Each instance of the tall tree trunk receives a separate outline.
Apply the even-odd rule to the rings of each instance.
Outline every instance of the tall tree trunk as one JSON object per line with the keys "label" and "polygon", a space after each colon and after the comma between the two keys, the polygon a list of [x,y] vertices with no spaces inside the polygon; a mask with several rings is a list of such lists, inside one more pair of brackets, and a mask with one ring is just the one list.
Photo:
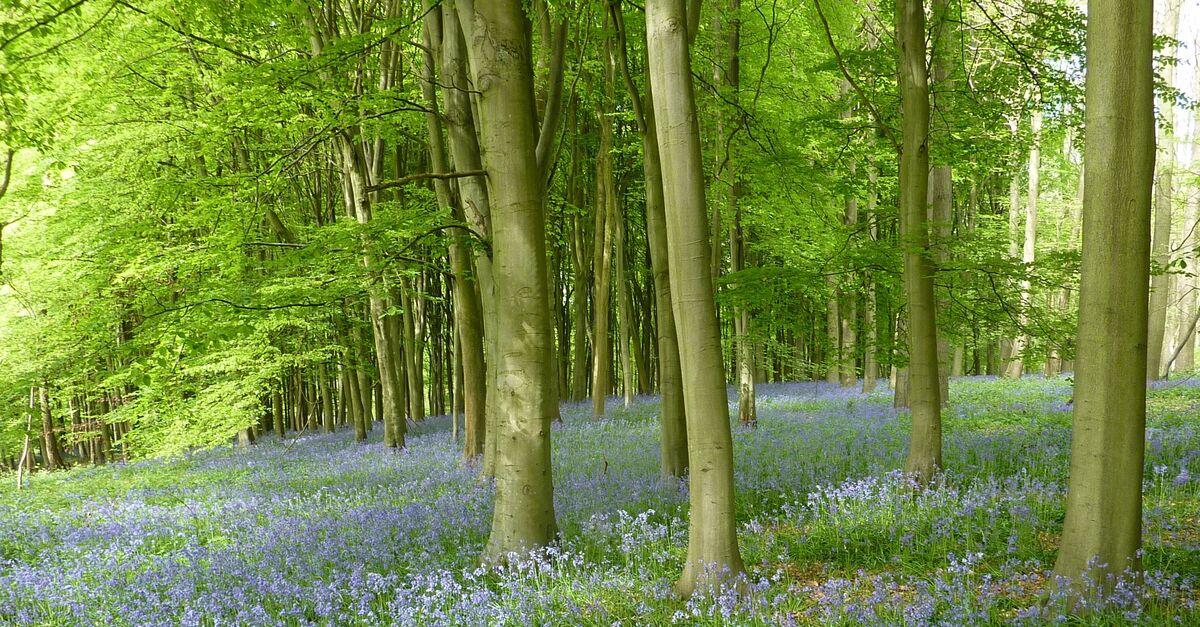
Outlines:
{"label": "tall tree trunk", "polygon": [[[740,425],[757,426],[756,396],[755,345],[751,338],[751,318],[748,310],[744,307],[736,307],[734,311],[734,338],[736,349],[736,356]],[[742,219],[742,209],[738,202],[739,184],[735,182],[730,188],[729,199],[733,220],[731,225],[730,246],[731,272],[739,272],[745,268],[746,260],[746,240]]]}
{"label": "tall tree trunk", "polygon": [[833,384],[840,383],[840,316],[838,278],[832,274],[825,277],[827,288],[829,292],[826,303],[826,356],[825,363],[826,381]]}
{"label": "tall tree trunk", "polygon": [[488,193],[491,202],[496,309],[496,398],[495,500],[491,532],[485,553],[489,559],[503,559],[511,552],[523,553],[550,543],[557,532],[552,498],[550,421],[546,397],[554,394],[554,374],[549,363],[547,342],[552,341],[548,306],[543,187],[536,159],[536,142],[529,26],[521,0],[494,0],[476,3],[460,0],[456,4],[461,24],[471,23],[469,54],[482,123],[479,136],[487,177]]}
{"label": "tall tree trunk", "polygon": [[[1127,569],[1140,572],[1140,560],[1146,399],[1145,374],[1151,190],[1154,168],[1152,0],[1089,0],[1087,34],[1085,185],[1079,322],[1074,394],[1074,424],[1065,521],[1055,574],[1068,579],[1077,597],[1091,597],[1112,588],[1113,580]],[[1089,590],[1085,580],[1099,582],[1099,590]]]}
{"label": "tall tree trunk", "polygon": [[[863,325],[866,335],[863,348],[864,353],[863,380],[862,389],[863,393],[874,392],[879,376],[879,365],[877,353],[878,338],[876,316],[876,295],[874,277],[868,271],[864,276],[864,316]],[[872,159],[868,171],[869,194],[867,202],[867,214],[870,221],[869,233],[872,241],[876,241],[879,237],[877,212],[878,194],[877,188],[878,170]]]}
{"label": "tall tree trunk", "polygon": [[901,70],[902,140],[900,160],[899,188],[904,262],[903,275],[908,307],[908,400],[912,416],[912,431],[905,469],[921,483],[927,483],[941,467],[941,409],[932,251],[930,247],[926,205],[929,180],[928,132],[929,128],[929,95],[925,43],[925,18],[922,0],[898,0],[896,9],[897,33]]}
{"label": "tall tree trunk", "polygon": [[[1200,253],[1196,250],[1200,242],[1200,233],[1196,233],[1200,226],[1200,190],[1193,186],[1186,203],[1186,217],[1183,229],[1187,235],[1182,244],[1183,255],[1185,255],[1188,271],[1181,279],[1180,321],[1187,320],[1197,309],[1200,304],[1197,294],[1200,284],[1196,274],[1200,266]],[[1176,371],[1189,372],[1195,368],[1195,329],[1189,329],[1186,323],[1179,325],[1179,333],[1176,339],[1176,346],[1180,348],[1176,362]],[[1193,171],[1200,167],[1200,108],[1196,108],[1194,113],[1190,150],[1191,157],[1190,162]],[[1200,72],[1194,72],[1193,94],[1200,94]]]}
{"label": "tall tree trunk", "polygon": [[[1022,232],[1020,224],[1021,209],[1020,194],[1020,182],[1017,170],[1014,163],[1013,173],[1009,180],[1008,227],[1008,255],[1014,262],[1021,257],[1021,242]],[[1000,343],[1000,370],[1001,376],[1008,376],[1010,369],[1010,362],[1015,359],[1020,360],[1021,356],[1014,351],[1015,338],[1020,331],[1011,338],[1003,338]],[[1018,133],[1020,116],[1014,113],[1009,119],[1010,131],[1015,140]]]}
{"label": "tall tree trunk", "polygon": [[[718,171],[723,171],[727,186],[726,205],[731,221],[729,232],[730,256],[730,271],[736,273],[745,269],[747,260],[746,243],[746,230],[743,223],[743,207],[739,204],[744,191],[735,148],[739,125],[725,125],[726,107],[722,107],[717,137],[724,149],[718,153],[723,155]],[[733,328],[734,366],[736,373],[739,402],[739,422],[744,425],[757,425],[755,380],[756,374],[756,359],[755,344],[751,335],[751,318],[747,307],[733,307],[732,324]],[[738,107],[740,87],[740,37],[741,33],[740,0],[729,0],[724,11],[723,36],[724,67],[715,68],[714,75],[722,80],[717,84],[723,93],[722,98]],[[714,223],[714,278],[720,267],[720,252],[719,248],[720,216],[719,205],[713,204]]]}
{"label": "tall tree trunk", "polygon": [[612,133],[612,121],[610,115],[614,79],[607,49],[610,44],[606,44],[603,55],[604,69],[603,97],[598,104],[597,117],[599,138],[596,165],[596,182],[593,263],[594,280],[593,293],[593,354],[591,395],[593,404],[593,417],[598,418],[605,416],[607,395],[610,389],[611,354],[610,331],[611,261],[612,243],[615,218],[616,192],[613,182]]}
{"label": "tall tree trunk", "polygon": [[1017,320],[1022,329],[1014,341],[1012,348],[1013,356],[1007,367],[1006,377],[1016,379],[1021,378],[1023,371],[1024,353],[1028,348],[1030,337],[1027,329],[1030,322],[1030,311],[1032,304],[1031,283],[1028,277],[1035,259],[1038,201],[1039,197],[1040,143],[1042,120],[1042,113],[1040,109],[1040,100],[1035,100],[1035,108],[1031,115],[1031,128],[1032,142],[1030,147],[1028,164],[1027,199],[1025,214],[1025,226],[1022,253],[1022,262],[1025,267],[1025,274],[1020,283],[1020,307]]}
{"label": "tall tree trunk", "polygon": [[632,309],[630,301],[630,290],[626,273],[626,255],[624,213],[619,203],[614,200],[614,222],[612,229],[614,236],[614,257],[616,292],[618,312],[618,334],[619,356],[622,373],[622,387],[624,406],[627,408],[631,406],[635,390],[634,375],[631,356],[631,341]]}
{"label": "tall tree trunk", "polygon": [[[450,151],[455,169],[461,171],[477,171],[483,168],[478,136],[470,96],[473,88],[467,77],[467,52],[464,29],[460,21],[456,3],[444,0],[441,4],[443,20],[443,81],[444,116],[447,126]],[[484,455],[483,475],[493,475],[496,449],[495,433],[496,407],[498,402],[496,390],[498,355],[495,342],[497,337],[492,253],[487,246],[476,246],[474,260],[480,295],[486,367]],[[483,176],[458,179],[459,196],[465,219],[476,235],[485,242],[492,242],[492,233],[490,201]],[[468,2],[463,8],[470,14],[472,3]]]}
{"label": "tall tree trunk", "polygon": [[[464,415],[463,454],[465,459],[474,460],[483,454],[486,426],[487,371],[484,359],[483,312],[479,289],[478,276],[468,249],[466,235],[457,228],[449,239],[449,256],[454,279],[452,287],[455,330],[451,339],[457,358],[453,360],[454,376],[454,413],[458,410],[460,399]],[[422,89],[428,111],[426,121],[430,142],[431,165],[435,173],[449,172],[441,118],[435,93],[437,55],[444,59],[444,22],[456,22],[454,14],[444,14],[442,8],[432,9],[431,0],[426,0],[425,39],[427,46],[424,57],[426,77]],[[450,184],[446,179],[434,179],[435,192],[440,204],[448,209],[454,219],[465,223],[466,217],[462,208],[452,200]],[[458,394],[460,384],[462,393]]]}
{"label": "tall tree trunk", "polygon": [[283,397],[281,391],[282,382],[277,386],[273,387],[271,393],[271,406],[273,426],[277,437],[281,439],[285,437],[286,428]]}
{"label": "tall tree trunk", "polygon": [[[1162,378],[1162,363],[1169,297],[1169,276],[1167,269],[1171,261],[1171,240],[1173,192],[1173,174],[1175,158],[1174,131],[1169,127],[1159,128],[1156,180],[1154,186],[1154,211],[1152,257],[1156,271],[1151,280],[1148,327],[1146,377],[1149,381]],[[1161,34],[1174,40],[1178,35],[1179,11],[1180,0],[1160,0]],[[1158,103],[1158,108],[1172,126],[1175,119],[1173,102],[1163,100]],[[1167,63],[1163,69],[1163,79],[1166,86],[1174,87],[1175,67],[1174,63]],[[1163,53],[1171,57],[1175,57],[1175,45],[1169,45]]]}
{"label": "tall tree trunk", "polygon": [[[388,333],[387,314],[387,283],[382,273],[374,245],[364,233],[361,239],[361,261],[366,271],[372,278],[372,288],[368,296],[368,317],[371,323],[382,390],[381,412],[385,430],[384,439],[388,447],[402,447],[404,443],[404,424],[398,367],[395,361],[395,347],[398,340]],[[368,224],[372,218],[372,201],[368,191],[372,182],[372,172],[377,180],[382,140],[377,140],[373,155],[367,153],[355,127],[336,129],[333,142],[341,166],[346,213],[360,224]],[[321,27],[315,14],[310,11],[305,17],[312,58],[320,57],[332,38],[331,34]],[[382,51],[381,63],[387,64],[390,57],[389,48]],[[381,87],[387,87],[386,66],[381,72]],[[321,74],[325,81],[331,80],[327,69]]]}
{"label": "tall tree trunk", "polygon": [[577,401],[581,400],[586,396],[590,370],[590,363],[588,347],[588,319],[587,310],[590,279],[587,269],[589,265],[585,261],[587,254],[581,216],[575,214],[572,218],[572,255],[574,287],[574,295],[572,299],[572,325],[573,335],[572,344],[574,348],[571,378],[571,399]]}
{"label": "tall tree trunk", "polygon": [[42,436],[44,459],[46,467],[51,470],[61,469],[66,467],[62,448],[56,430],[47,387],[42,385],[38,390],[39,403],[42,421]]}
{"label": "tall tree trunk", "polygon": [[619,0],[610,0],[610,14],[613,19],[618,40],[617,51],[621,72],[632,101],[636,119],[643,141],[643,168],[646,187],[645,200],[647,243],[651,262],[657,322],[658,373],[660,396],[660,452],[661,470],[664,477],[683,477],[688,467],[687,433],[677,337],[673,314],[663,191],[663,183],[652,87],[649,80],[644,103],[631,77],[627,56],[628,42]]}
{"label": "tall tree trunk", "polygon": [[423,349],[416,328],[421,325],[420,315],[417,311],[417,302],[420,297],[415,294],[415,288],[407,281],[402,281],[402,291],[394,294],[393,299],[403,307],[400,320],[404,362],[407,375],[401,381],[407,384],[408,413],[411,420],[418,421],[425,419],[425,407],[423,395],[423,383],[421,374],[424,368]]}
{"label": "tall tree trunk", "polygon": [[[952,119],[951,111],[946,101],[956,88],[953,78],[953,51],[957,50],[958,43],[955,39],[953,25],[959,21],[956,16],[951,15],[952,3],[948,0],[932,0],[932,15],[935,22],[931,69],[934,88],[929,94],[934,118],[944,123]],[[945,266],[949,261],[949,244],[953,221],[953,174],[951,166],[944,161],[949,157],[949,150],[940,150],[941,159],[931,167],[927,192],[929,201],[929,219],[932,224],[934,267]],[[940,402],[945,405],[949,398],[949,344],[946,335],[940,334],[937,340],[939,372],[938,382]],[[946,144],[951,130],[940,124],[934,127],[932,142]],[[948,307],[948,295],[943,294],[938,297],[937,307],[941,311]]]}
{"label": "tall tree trunk", "polygon": [[[848,277],[849,289],[843,290],[843,305],[839,307],[840,329],[840,343],[838,348],[840,355],[840,386],[845,387],[854,387],[857,382],[856,354],[857,342],[856,332],[857,316],[856,279],[852,272]],[[846,196],[844,211],[842,218],[844,225],[852,229],[856,227],[858,220],[858,198],[852,193]],[[851,163],[849,169],[852,178],[858,174],[855,164]],[[853,114],[848,109],[842,116],[847,119]]]}
{"label": "tall tree trunk", "polygon": [[324,361],[318,364],[317,376],[321,401],[322,426],[325,432],[333,432],[335,428],[335,416],[332,395],[327,365]]}
{"label": "tall tree trunk", "polygon": [[649,0],[646,4],[647,40],[650,81],[653,87],[655,117],[659,123],[657,136],[661,159],[673,308],[679,343],[689,445],[690,485],[689,545],[684,569],[675,589],[688,596],[699,587],[718,587],[724,579],[745,572],[737,541],[733,476],[732,439],[711,268],[704,260],[710,259],[709,226],[705,203],[699,134],[689,56],[688,20],[682,0]]}

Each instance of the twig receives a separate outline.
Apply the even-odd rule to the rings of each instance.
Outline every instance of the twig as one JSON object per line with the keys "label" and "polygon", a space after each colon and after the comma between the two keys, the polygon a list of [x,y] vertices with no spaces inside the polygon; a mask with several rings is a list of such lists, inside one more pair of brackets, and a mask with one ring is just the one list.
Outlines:
{"label": "twig", "polygon": [[374,192],[403,186],[416,181],[430,179],[450,179],[477,176],[486,176],[486,170],[473,170],[469,171],[444,173],[436,173],[430,172],[411,175],[394,180],[380,183],[367,187],[367,192]]}
{"label": "twig", "polygon": [[842,74],[861,99],[870,112],[880,130],[898,150],[900,145],[890,127],[885,122],[881,114],[849,71],[838,47],[833,38],[830,25],[824,13],[819,0],[813,0],[828,43],[834,55]]}

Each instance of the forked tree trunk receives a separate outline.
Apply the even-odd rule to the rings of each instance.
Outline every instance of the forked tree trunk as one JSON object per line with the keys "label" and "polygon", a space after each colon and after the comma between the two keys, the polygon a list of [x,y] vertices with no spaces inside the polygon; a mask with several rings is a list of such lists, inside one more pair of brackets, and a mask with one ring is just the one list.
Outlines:
{"label": "forked tree trunk", "polygon": [[458,1],[459,23],[471,23],[468,48],[482,125],[479,134],[492,210],[492,247],[496,305],[496,369],[495,498],[491,533],[484,553],[490,560],[503,559],[510,553],[524,553],[552,542],[557,532],[552,498],[550,422],[546,397],[554,394],[555,376],[547,357],[552,332],[548,307],[543,188],[537,164],[529,25],[520,0],[492,0],[477,3]]}
{"label": "forked tree trunk", "polygon": [[736,535],[731,432],[711,269],[705,261],[710,259],[709,227],[705,201],[699,135],[690,64],[688,22],[683,0],[649,0],[646,4],[647,40],[650,81],[653,87],[655,117],[659,124],[657,138],[662,160],[665,213],[673,307],[679,343],[690,456],[690,505],[688,550],[683,572],[675,588],[679,593],[689,595],[698,588],[715,587],[744,571]]}
{"label": "forked tree trunk", "polygon": [[644,104],[632,79],[627,58],[628,42],[619,0],[610,0],[610,12],[618,39],[617,50],[619,66],[632,102],[636,120],[643,139],[643,167],[646,186],[646,230],[654,287],[654,300],[657,316],[658,377],[660,395],[660,452],[661,470],[664,477],[682,477],[688,468],[687,432],[675,321],[673,316],[660,154],[658,144],[653,92],[649,80]]}
{"label": "forked tree trunk", "polygon": [[[470,96],[472,86],[468,80],[467,53],[464,29],[459,19],[460,13],[454,0],[446,0],[441,3],[443,20],[443,82],[444,117],[446,121],[450,151],[455,169],[461,171],[477,171],[483,168],[478,136]],[[498,355],[495,343],[497,337],[492,254],[487,245],[475,246],[475,269],[479,287],[486,365],[484,419],[484,463],[481,471],[486,477],[493,474],[496,448],[495,433],[497,371]],[[492,241],[491,210],[487,187],[483,176],[458,179],[459,196],[465,219],[476,235],[486,244]],[[471,17],[471,2],[463,7]]]}
{"label": "forked tree trunk", "polygon": [[[1070,580],[1075,601],[1105,593],[1124,570],[1140,571],[1143,466],[1145,442],[1146,389],[1145,382],[1151,191],[1155,160],[1154,145],[1152,0],[1089,0],[1088,7],[1085,129],[1087,140],[1085,149],[1086,179],[1084,197],[1078,349],[1075,366],[1074,421],[1065,523],[1055,573]],[[1087,580],[1098,582],[1098,589],[1088,589]]]}
{"label": "forked tree trunk", "polygon": [[[485,407],[486,399],[486,368],[484,359],[482,309],[476,272],[468,247],[467,237],[459,228],[449,238],[449,256],[454,279],[452,287],[455,331],[451,334],[453,361],[453,413],[457,414],[460,401],[463,409],[463,457],[473,461],[483,454],[486,425]],[[444,20],[451,20],[454,16],[445,17],[440,7],[432,11],[431,0],[426,0],[425,39],[427,46],[424,56],[425,79],[421,87],[428,111],[425,117],[430,141],[431,166],[436,174],[449,172],[442,119],[439,113],[435,87],[437,83],[436,59],[443,54]],[[465,223],[465,215],[461,207],[455,204],[449,181],[435,178],[434,187],[439,203],[449,211],[454,219]]]}

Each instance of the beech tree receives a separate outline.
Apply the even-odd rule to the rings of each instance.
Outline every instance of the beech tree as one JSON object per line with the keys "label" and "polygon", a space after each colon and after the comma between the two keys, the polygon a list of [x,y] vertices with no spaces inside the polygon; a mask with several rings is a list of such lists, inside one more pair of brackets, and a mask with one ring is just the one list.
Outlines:
{"label": "beech tree", "polygon": [[929,91],[925,39],[925,10],[922,0],[899,0],[896,5],[896,28],[899,53],[902,132],[899,191],[901,242],[904,248],[903,276],[908,309],[907,326],[909,356],[908,375],[908,402],[912,415],[912,429],[909,452],[905,469],[922,483],[928,483],[941,466],[941,398],[933,274],[926,204],[929,184]]}
{"label": "beech tree", "polygon": [[698,588],[715,586],[745,571],[736,536],[734,501],[732,437],[728,420],[728,402],[711,272],[708,213],[705,200],[699,136],[689,50],[698,4],[686,8],[682,0],[650,0],[647,4],[647,50],[662,171],[672,306],[678,336],[689,455],[690,508],[688,554],[676,590],[688,596]]}
{"label": "beech tree", "polygon": [[1083,240],[1071,458],[1066,517],[1055,573],[1068,580],[1074,598],[1087,598],[1110,590],[1125,570],[1141,570],[1142,514],[1142,483],[1145,440],[1147,334],[1151,196],[1155,160],[1153,84],[1153,0],[1090,0],[1088,4],[1087,48],[1085,177],[1083,203]]}
{"label": "beech tree", "polygon": [[494,429],[496,495],[491,535],[485,552],[492,559],[502,559],[510,553],[523,553],[549,543],[556,534],[550,467],[550,421],[547,397],[553,394],[554,379],[548,358],[552,338],[549,321],[542,181],[536,156],[537,132],[534,126],[532,62],[528,19],[519,0],[479,3],[457,0],[459,23],[471,31],[466,34],[474,88],[478,91],[480,119],[479,143],[487,176],[491,216],[491,233],[496,312]]}

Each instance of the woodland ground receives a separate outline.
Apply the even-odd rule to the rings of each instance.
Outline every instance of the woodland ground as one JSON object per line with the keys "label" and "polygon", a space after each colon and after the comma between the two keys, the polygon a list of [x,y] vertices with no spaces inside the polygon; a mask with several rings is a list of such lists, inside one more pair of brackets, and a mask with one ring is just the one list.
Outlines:
{"label": "woodland ground", "polygon": [[[906,417],[892,409],[887,389],[868,396],[820,383],[761,385],[757,430],[734,428],[741,546],[751,575],[748,595],[675,599],[669,590],[686,548],[686,485],[659,481],[655,398],[641,398],[628,410],[614,400],[607,421],[591,421],[589,405],[566,405],[554,432],[555,496],[563,543],[539,557],[501,571],[476,567],[490,520],[491,488],[477,481],[477,468],[462,466],[443,417],[415,426],[406,452],[385,451],[375,428],[371,445],[355,445],[349,432],[264,441],[249,449],[223,448],[182,458],[35,475],[30,489],[17,492],[9,475],[0,489],[0,623],[144,625],[167,624],[682,624],[1039,623],[1049,620],[1038,604],[1062,524],[1070,431],[1069,380],[1029,378],[1020,382],[972,378],[954,381],[946,425],[946,476],[935,489],[915,494],[897,474],[906,448]],[[1145,492],[1146,581],[1122,586],[1090,623],[1200,623],[1200,380],[1160,384],[1151,392]]]}

